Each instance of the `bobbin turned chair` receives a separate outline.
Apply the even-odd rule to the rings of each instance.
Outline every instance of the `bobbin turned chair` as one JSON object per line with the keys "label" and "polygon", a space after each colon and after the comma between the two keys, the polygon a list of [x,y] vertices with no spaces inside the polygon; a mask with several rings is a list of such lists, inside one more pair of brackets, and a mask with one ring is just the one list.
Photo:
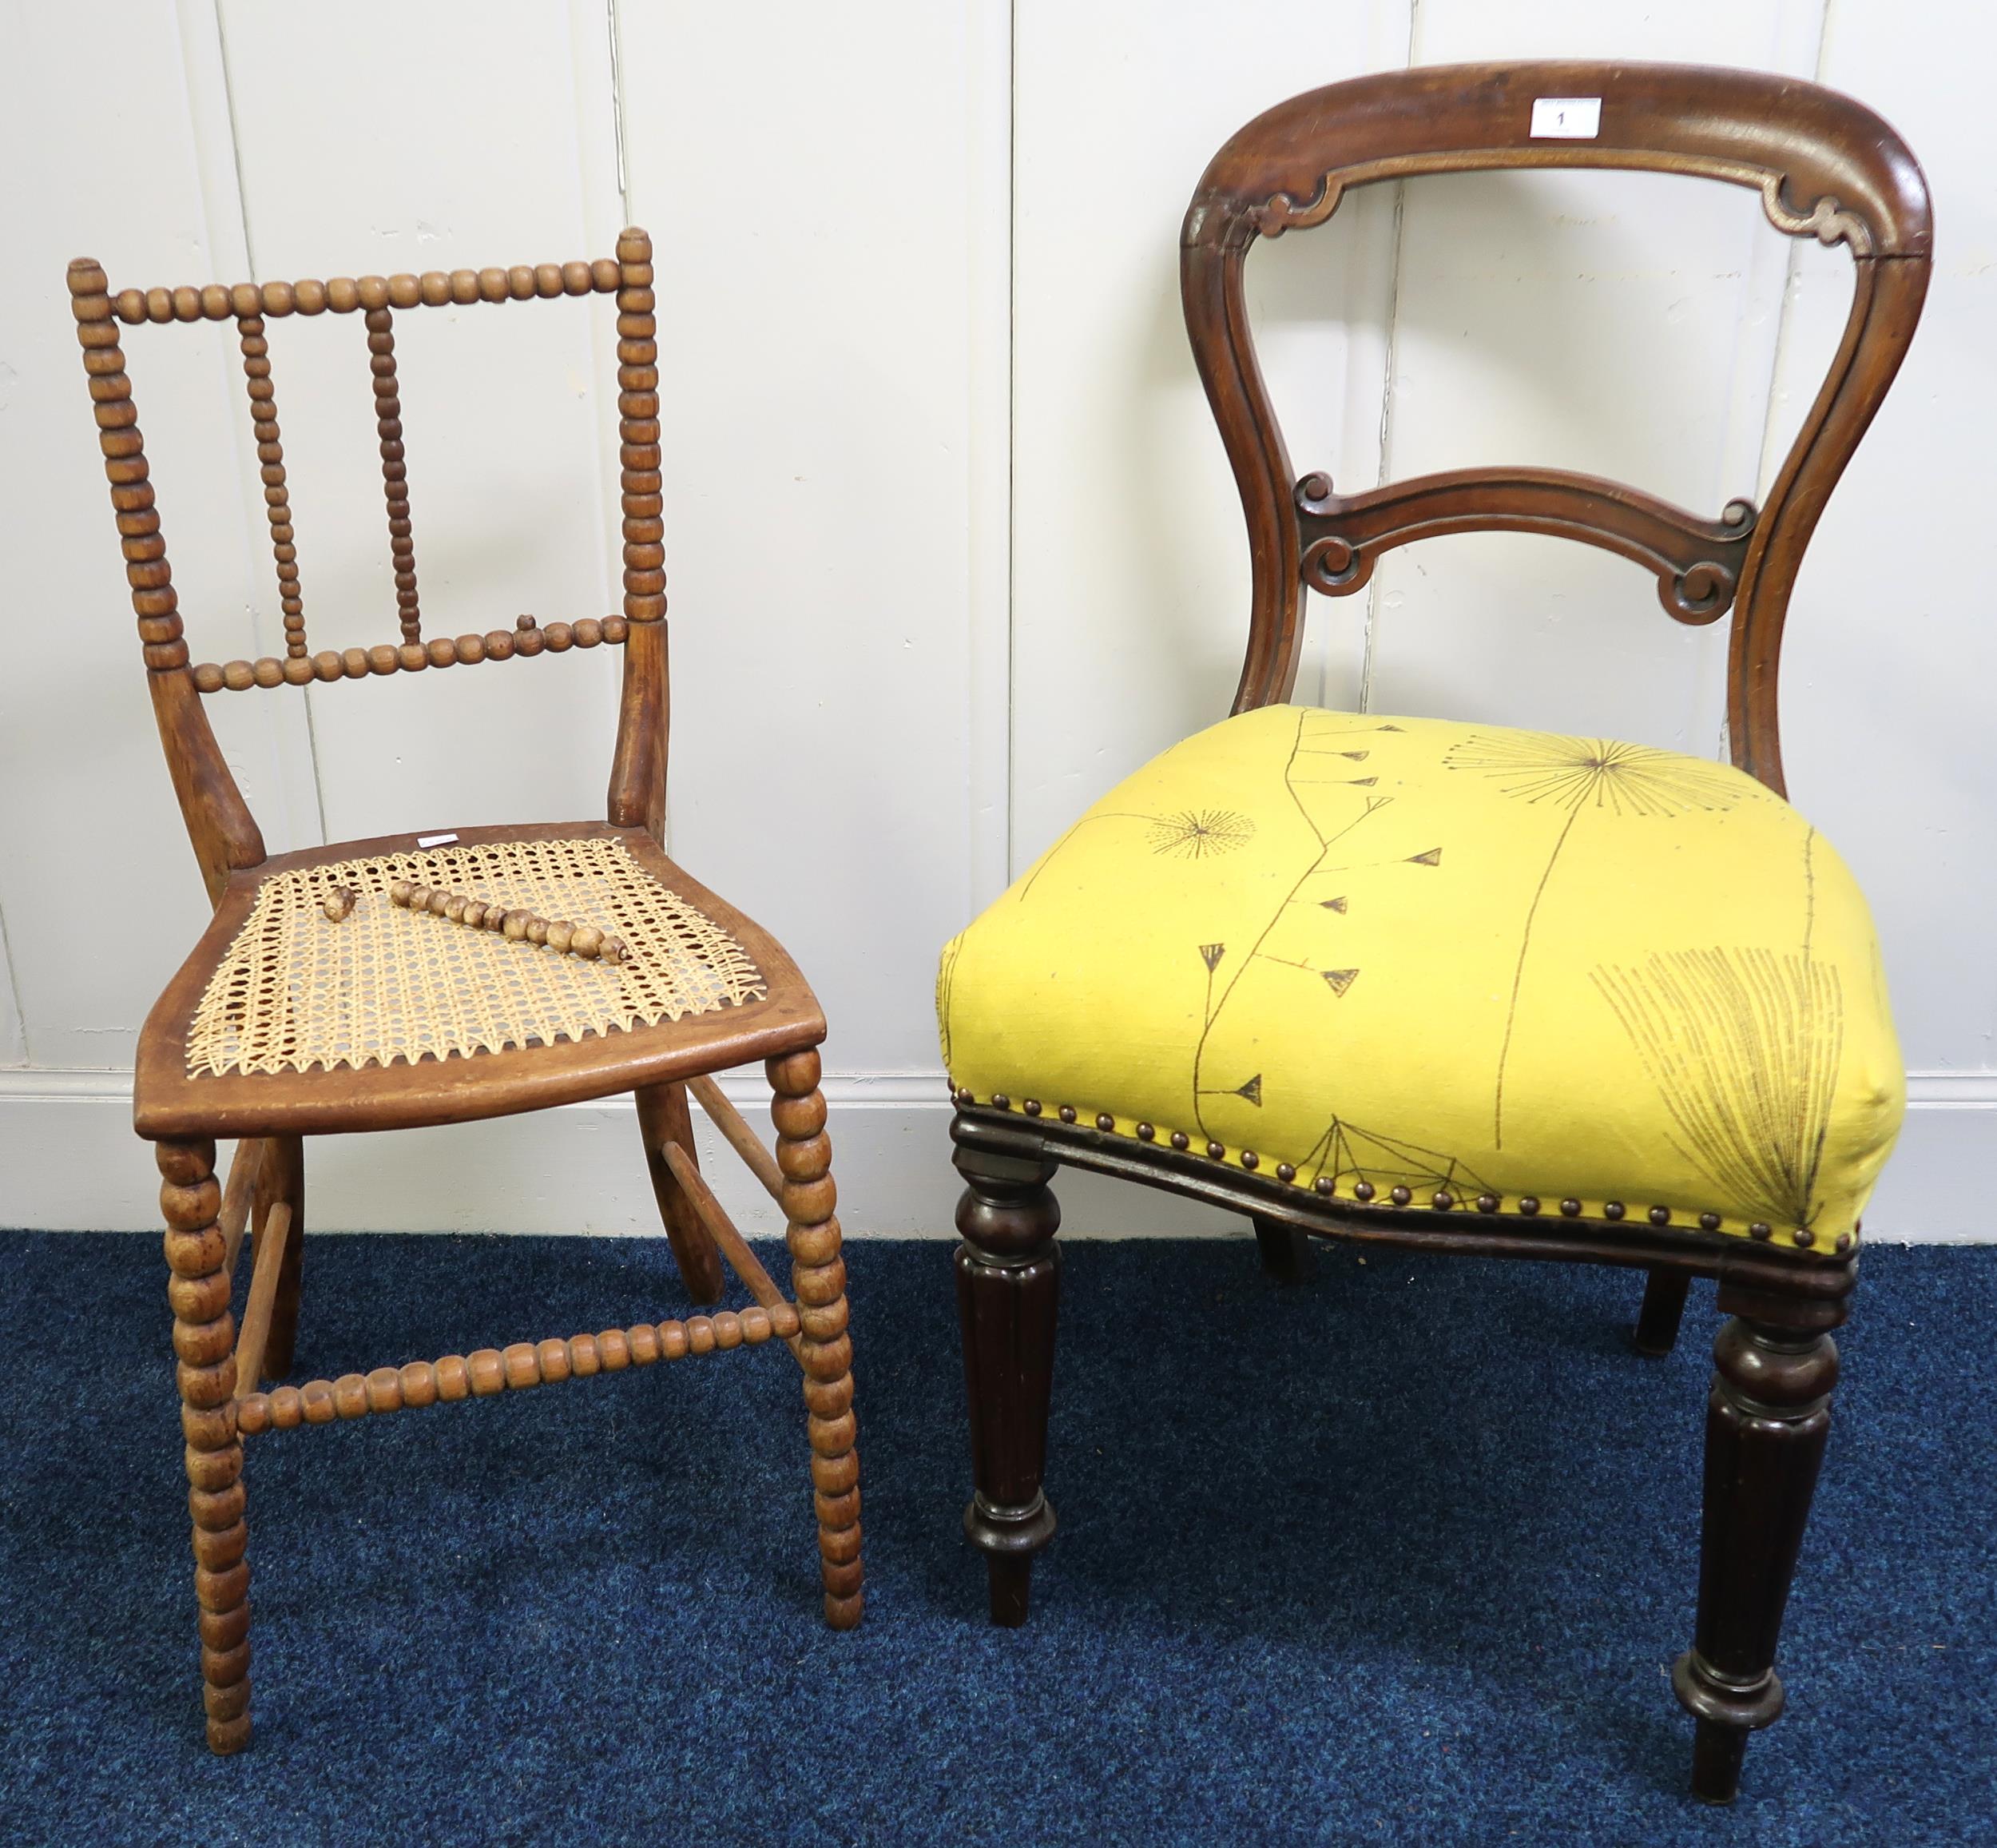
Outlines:
{"label": "bobbin turned chair", "polygon": [[[654,301],[649,240],[627,229],[613,259],[534,268],[113,292],[94,260],[72,264],[68,280],[162,743],[215,917],[146,1021],[136,1060],[135,1127],[157,1150],[188,1477],[208,1744],[218,1754],[240,1750],[251,1734],[244,1437],[490,1394],[780,1339],[802,1367],[827,1619],[849,1628],[862,1615],[860,1505],[844,1271],[817,1053],[826,1026],[809,988],[775,940],[677,867],[664,853],[668,684]],[[290,1371],[302,1284],[305,1136],[470,1121],[628,1091],[634,1092],[644,1150],[673,1254],[696,1304],[721,1300],[725,1259],[754,1300],[751,1306],[264,1389]],[[624,595],[621,614],[425,641],[415,570],[393,340],[396,310],[610,293],[617,304]],[[622,691],[605,821],[390,837],[268,856],[202,709],[209,694],[491,662],[604,645],[624,647]],[[284,658],[191,666],[121,352],[118,324],[235,320],[240,334],[284,615]],[[309,653],[265,335],[266,316],[360,313],[371,362],[402,638],[371,648]],[[787,1300],[721,1209],[697,1166],[689,1091],[785,1214],[795,1301]],[[760,1059],[773,1091],[774,1156],[713,1082],[712,1073]],[[231,1313],[233,1270],[245,1245],[251,1274],[240,1325]],[[216,1138],[237,1139],[225,1187],[215,1178]]]}
{"label": "bobbin turned chair", "polygon": [[[1861,1206],[1898,1129],[1904,1087],[1864,901],[1830,850],[1783,800],[1775,677],[1785,611],[1806,541],[1902,359],[1929,273],[1929,211],[1920,168],[1889,127],[1857,103],[1808,84],[1735,70],[1554,63],[1418,69],[1338,84],[1280,105],[1237,133],[1209,165],[1183,225],[1181,286],[1191,344],[1245,505],[1253,566],[1250,641],[1232,717],[1163,753],[1105,797],[943,954],[938,1002],[963,1194],[956,1262],[976,1483],[964,1524],[987,1557],[993,1620],[1025,1621],[1031,1562],[1055,1528],[1042,1484],[1059,1265],[1051,1175],[1063,1163],[1171,1190],[1249,1214],[1269,1270],[1301,1276],[1311,1235],[1438,1250],[1605,1263],[1648,1270],[1636,1346],[1669,1350],[1692,1277],[1717,1278],[1723,1313],[1706,1428],[1705,1507],[1697,1635],[1673,1681],[1696,1723],[1693,1789],[1716,1802],[1734,1795],[1747,1735],[1781,1712],[1774,1647],[1825,1437]],[[1472,468],[1343,495],[1320,473],[1293,477],[1250,340],[1243,268],[1255,240],[1323,224],[1352,187],[1441,172],[1584,165],[1655,170],[1753,187],[1777,229],[1849,250],[1856,291],[1842,344],[1763,508],[1738,501],[1709,520],[1612,482],[1542,468]],[[1351,594],[1387,550],[1430,535],[1485,529],[1557,535],[1611,550],[1653,573],[1666,614],[1691,624],[1735,613],[1729,667],[1732,768],[1607,741],[1290,707],[1307,590]],[[1534,137],[1540,98],[1599,98],[1599,132],[1586,141]]]}

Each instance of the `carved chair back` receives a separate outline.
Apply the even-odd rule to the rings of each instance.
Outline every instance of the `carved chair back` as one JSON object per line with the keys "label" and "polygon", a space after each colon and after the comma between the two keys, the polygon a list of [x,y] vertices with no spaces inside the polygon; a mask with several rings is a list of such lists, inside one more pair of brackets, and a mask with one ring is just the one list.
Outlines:
{"label": "carved chair back", "polygon": [[[612,644],[625,647],[620,717],[607,805],[611,823],[661,832],[665,803],[667,689],[656,335],[650,240],[633,228],[620,236],[616,258],[502,269],[111,292],[101,266],[89,258],[69,264],[68,282],[157,718],[181,811],[212,900],[218,902],[231,870],[260,864],[266,855],[260,831],[227,767],[202,707],[203,697],[225,691],[338,681]],[[415,559],[395,348],[394,314],[419,308],[590,295],[614,294],[617,312],[623,564],[621,614],[540,626],[522,616],[514,630],[424,641]],[[191,666],[121,343],[119,325],[229,320],[236,323],[286,638],[284,658]],[[369,647],[311,652],[265,329],[268,318],[325,313],[361,315],[369,351],[400,638]]]}
{"label": "carved chair back", "polygon": [[[1622,554],[1655,573],[1664,610],[1679,622],[1704,625],[1735,609],[1729,667],[1730,738],[1735,763],[1783,793],[1776,693],[1782,625],[1800,558],[1831,491],[1891,384],[1918,320],[1930,270],[1931,221],[1925,182],[1915,158],[1888,124],[1852,99],[1806,82],[1748,71],[1658,65],[1547,62],[1419,68],[1362,77],[1297,97],[1264,113],[1232,137],[1210,162],[1187,213],[1181,244],[1182,299],[1193,352],[1236,475],[1249,526],[1253,580],[1250,638],[1235,711],[1286,700],[1296,675],[1306,589],[1343,596],[1364,585],[1382,552],[1426,536],[1483,530],[1524,531],[1573,539]],[[1847,247],[1856,271],[1851,312],[1827,376],[1762,507],[1736,500],[1711,520],[1602,479],[1539,467],[1479,467],[1432,475],[1344,495],[1320,472],[1295,479],[1255,355],[1244,293],[1244,263],[1256,240],[1324,224],[1352,187],[1439,173],[1542,167],[1621,168],[1694,176],[1754,188],[1777,230]]]}

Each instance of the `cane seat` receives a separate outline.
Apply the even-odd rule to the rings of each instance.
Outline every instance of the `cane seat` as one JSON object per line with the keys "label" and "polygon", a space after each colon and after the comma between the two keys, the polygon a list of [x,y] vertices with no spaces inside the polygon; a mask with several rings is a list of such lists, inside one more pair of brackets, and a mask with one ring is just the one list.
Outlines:
{"label": "cane seat", "polygon": [[[591,823],[467,829],[447,837],[393,837],[278,856],[234,876],[212,923],[155,1008],[141,1036],[136,1099],[142,1133],[167,1134],[197,1118],[230,1133],[265,1134],[304,1127],[454,1120],[630,1087],[633,1056],[667,1078],[696,1068],[723,1042],[740,1042],[741,1061],[790,1050],[824,1027],[810,990],[780,945],[671,862],[645,829]],[[625,946],[621,961],[594,960],[392,901],[396,884],[415,884],[546,920],[594,926]],[[342,890],[354,896],[347,916],[329,917],[324,900]]]}

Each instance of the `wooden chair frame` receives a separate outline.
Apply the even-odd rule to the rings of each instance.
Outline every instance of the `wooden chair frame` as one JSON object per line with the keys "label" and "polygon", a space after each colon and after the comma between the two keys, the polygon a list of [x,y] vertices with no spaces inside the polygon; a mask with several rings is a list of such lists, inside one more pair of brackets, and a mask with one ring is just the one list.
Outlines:
{"label": "wooden chair frame", "polygon": [[[193,1529],[208,1742],[218,1754],[241,1750],[251,1735],[244,1437],[561,1381],[778,1338],[802,1369],[827,1619],[836,1628],[858,1623],[863,1602],[851,1341],[818,1052],[825,1022],[809,989],[776,941],[673,865],[662,852],[668,736],[668,677],[655,303],[649,238],[629,229],[611,259],[512,268],[113,292],[95,260],[73,262],[68,282],[161,737],[184,818],[216,916],[201,944],[161,999],[142,1033],[135,1082],[135,1127],[157,1145]],[[215,956],[240,927],[264,878],[291,868],[416,845],[406,836],[270,857],[202,710],[210,693],[450,667],[608,643],[626,651],[605,824],[463,830],[464,843],[594,833],[619,841],[643,870],[720,922],[756,960],[767,996],[641,1031],[356,1070],[190,1076],[184,1025]],[[290,1370],[303,1276],[304,1135],[466,1121],[624,1092],[634,1092],[645,1155],[673,1254],[694,1302],[717,1303],[732,1267],[754,1306],[261,1390]],[[423,640],[393,339],[397,311],[592,294],[613,295],[617,312],[623,598],[617,614]],[[118,324],[206,320],[237,324],[287,638],[284,658],[191,666],[122,352]],[[367,329],[401,640],[368,648],[310,654],[265,329],[267,317],[359,313]],[[795,1300],[786,1298],[730,1221],[699,1171],[689,1091],[784,1214]],[[714,1083],[712,1074],[756,1059],[765,1063],[778,1140],[772,1154]],[[231,1314],[233,1273],[247,1244],[252,1274],[240,1329]],[[215,1176],[216,1136],[239,1139],[224,1186]]]}
{"label": "wooden chair frame", "polygon": [[[1350,594],[1388,549],[1439,533],[1510,529],[1568,537],[1619,553],[1653,571],[1667,614],[1698,624],[1735,610],[1728,678],[1734,762],[1783,793],[1776,693],[1783,620],[1802,554],[1835,483],[1884,395],[1916,324],[1930,270],[1931,217],[1921,170],[1893,130],[1861,105],[1808,83],[1746,71],[1630,64],[1535,63],[1415,69],[1360,78],[1295,97],[1248,124],[1216,154],[1192,200],[1181,239],[1181,290],[1192,348],[1242,495],[1253,566],[1250,634],[1235,712],[1287,700],[1296,674],[1307,590]],[[1609,167],[1685,174],[1754,188],[1777,229],[1847,248],[1856,272],[1851,314],[1829,372],[1763,507],[1737,501],[1710,520],[1619,483],[1546,468],[1475,467],[1340,495],[1321,472],[1295,478],[1256,361],[1244,288],[1245,259],[1257,240],[1323,224],[1353,187],[1428,174],[1526,167]],[[1311,1235],[1421,1250],[1636,1266],[1649,1274],[1634,1345],[1650,1355],[1670,1350],[1693,1277],[1717,1278],[1723,1313],[1706,1427],[1705,1507],[1697,1635],[1673,1680],[1696,1723],[1693,1790],[1715,1802],[1735,1795],[1748,1733],[1776,1719],[1784,1703],[1774,1649],[1825,1438],[1856,1249],[1794,1253],[1700,1227],[1590,1220],[1576,1202],[1380,1198],[1365,1206],[1324,1199],[1284,1166],[1264,1175],[1114,1129],[1054,1103],[959,1095],[953,1133],[963,1194],[956,1271],[971,1402],[975,1492],[964,1525],[987,1556],[993,1621],[1026,1621],[1032,1560],[1055,1528],[1042,1485],[1058,1276],[1058,1209],[1047,1182],[1062,1163],[1160,1187],[1250,1215],[1266,1269],[1285,1278],[1304,1275]],[[1587,141],[1534,139],[1531,104],[1538,97],[1600,98],[1599,134]]]}

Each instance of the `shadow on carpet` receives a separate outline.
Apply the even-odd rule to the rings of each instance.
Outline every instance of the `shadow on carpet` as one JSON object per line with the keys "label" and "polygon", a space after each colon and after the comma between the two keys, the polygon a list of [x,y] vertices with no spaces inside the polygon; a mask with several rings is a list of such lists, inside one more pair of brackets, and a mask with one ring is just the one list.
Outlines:
{"label": "shadow on carpet", "polygon": [[[0,1779],[0,1833],[13,1842],[337,1844],[484,1842],[1949,1843],[1997,1842],[1997,1343],[1963,1335],[1997,1327],[1997,1248],[1883,1248],[1867,1254],[1828,1461],[1784,1641],[1789,1714],[1751,1745],[1741,1804],[1713,1813],[1684,1794],[1691,1735],[1666,1676],[1691,1631],[1711,1286],[1697,1285],[1677,1353],[1647,1363],[1624,1345],[1641,1281],[1631,1274],[1319,1250],[1312,1282],[1287,1290],[1261,1278],[1248,1242],[1077,1243],[1068,1247],[1049,1484],[1062,1520],[1023,1631],[983,1623],[982,1568],[957,1526],[969,1472],[947,1244],[871,1242],[850,1247],[869,1580],[866,1623],[844,1636],[822,1627],[796,1370],[779,1345],[431,1411],[256,1438],[249,1449],[256,1739],[244,1757],[214,1761],[203,1746],[180,1449],[157,1242],[131,1235],[0,1234],[12,1358],[0,1412],[10,1465],[0,1492],[1,1670],[11,1691]],[[312,1241],[296,1378],[685,1312],[663,1241],[367,1236]]]}

